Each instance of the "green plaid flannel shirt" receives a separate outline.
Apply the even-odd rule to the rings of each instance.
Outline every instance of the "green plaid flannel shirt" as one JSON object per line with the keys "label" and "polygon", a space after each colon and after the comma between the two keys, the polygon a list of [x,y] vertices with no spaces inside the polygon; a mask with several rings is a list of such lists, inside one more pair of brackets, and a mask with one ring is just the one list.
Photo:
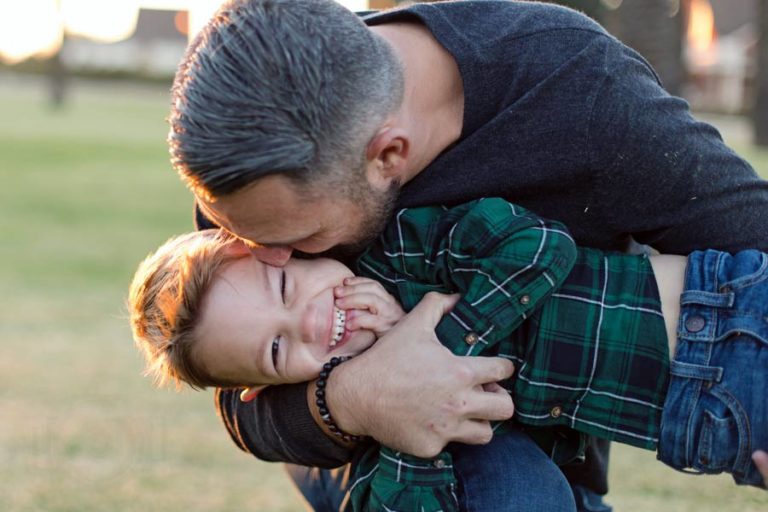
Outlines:
{"label": "green plaid flannel shirt", "polygon": [[[442,343],[456,354],[507,357],[516,363],[516,375],[505,384],[515,397],[515,421],[533,427],[566,426],[582,432],[651,449],[656,447],[662,407],[668,383],[669,354],[658,292],[648,258],[577,248],[563,225],[543,219],[501,199],[483,199],[452,208],[430,207],[400,210],[379,239],[358,260],[358,273],[379,280],[409,311],[427,292],[460,293],[462,298],[435,330]],[[355,461],[348,505],[355,510],[442,511],[458,510],[451,456],[447,451],[428,461],[372,443],[361,448]]]}

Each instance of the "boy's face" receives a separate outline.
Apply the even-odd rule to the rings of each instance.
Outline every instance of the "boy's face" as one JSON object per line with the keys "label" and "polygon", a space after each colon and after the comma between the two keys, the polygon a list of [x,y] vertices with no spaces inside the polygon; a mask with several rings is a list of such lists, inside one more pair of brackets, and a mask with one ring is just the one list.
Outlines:
{"label": "boy's face", "polygon": [[334,287],[343,285],[343,279],[354,274],[338,261],[328,259],[304,260],[293,258],[283,267],[268,266],[249,255],[231,262],[218,275],[203,300],[201,315],[196,331],[197,344],[193,355],[213,377],[240,383],[244,385],[301,382],[317,377],[323,364],[333,356],[354,355],[368,348],[376,340],[373,332],[365,330],[351,332],[343,328],[345,313],[335,307]]}

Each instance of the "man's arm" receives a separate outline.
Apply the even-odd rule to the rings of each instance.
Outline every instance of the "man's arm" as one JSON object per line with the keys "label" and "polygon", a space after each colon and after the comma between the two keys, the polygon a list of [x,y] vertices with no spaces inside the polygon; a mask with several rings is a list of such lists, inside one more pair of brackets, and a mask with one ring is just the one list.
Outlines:
{"label": "man's arm", "polygon": [[726,146],[715,128],[692,117],[685,101],[664,91],[655,75],[641,58],[619,44],[605,47],[603,82],[592,91],[594,104],[590,119],[589,148],[589,166],[596,171],[596,199],[586,215],[598,215],[613,231],[633,234],[635,239],[664,253],[685,255],[697,249],[715,248],[732,252],[748,248],[768,250],[768,182],[758,176],[749,164]]}
{"label": "man's arm", "polygon": [[221,419],[234,443],[242,450],[266,461],[288,461],[303,465],[327,468],[335,468],[351,460],[351,450],[336,443],[327,436],[314,420],[310,413],[306,398],[307,383],[294,385],[272,386],[263,389],[255,399],[246,403],[240,400],[240,390],[228,389],[217,389],[215,393],[215,404]]}

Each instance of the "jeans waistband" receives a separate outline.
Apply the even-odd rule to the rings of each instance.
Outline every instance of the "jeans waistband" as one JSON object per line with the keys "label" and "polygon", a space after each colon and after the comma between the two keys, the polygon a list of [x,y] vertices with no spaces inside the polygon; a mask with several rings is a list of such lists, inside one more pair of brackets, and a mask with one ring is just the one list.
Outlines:
{"label": "jeans waistband", "polygon": [[768,293],[768,255],[758,251],[743,251],[733,255],[724,252],[709,250],[694,252],[689,256],[686,271],[684,291],[681,295],[681,307],[678,334],[679,340],[713,342],[733,334],[748,332],[768,343],[768,320],[765,303]]}

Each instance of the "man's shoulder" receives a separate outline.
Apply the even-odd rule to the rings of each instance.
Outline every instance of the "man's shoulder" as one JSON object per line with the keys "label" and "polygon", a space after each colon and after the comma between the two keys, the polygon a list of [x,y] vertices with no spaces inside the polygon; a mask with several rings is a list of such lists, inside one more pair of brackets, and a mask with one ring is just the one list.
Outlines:
{"label": "man's shoulder", "polygon": [[567,7],[543,2],[510,1],[506,0],[467,0],[447,2],[421,3],[384,11],[367,11],[360,13],[367,24],[374,25],[407,19],[417,19],[429,25],[446,21],[456,21],[455,30],[462,32],[470,32],[477,27],[481,27],[487,34],[516,32],[523,36],[543,31],[571,29],[592,31],[601,34],[605,34],[604,29],[597,23],[582,13]]}

